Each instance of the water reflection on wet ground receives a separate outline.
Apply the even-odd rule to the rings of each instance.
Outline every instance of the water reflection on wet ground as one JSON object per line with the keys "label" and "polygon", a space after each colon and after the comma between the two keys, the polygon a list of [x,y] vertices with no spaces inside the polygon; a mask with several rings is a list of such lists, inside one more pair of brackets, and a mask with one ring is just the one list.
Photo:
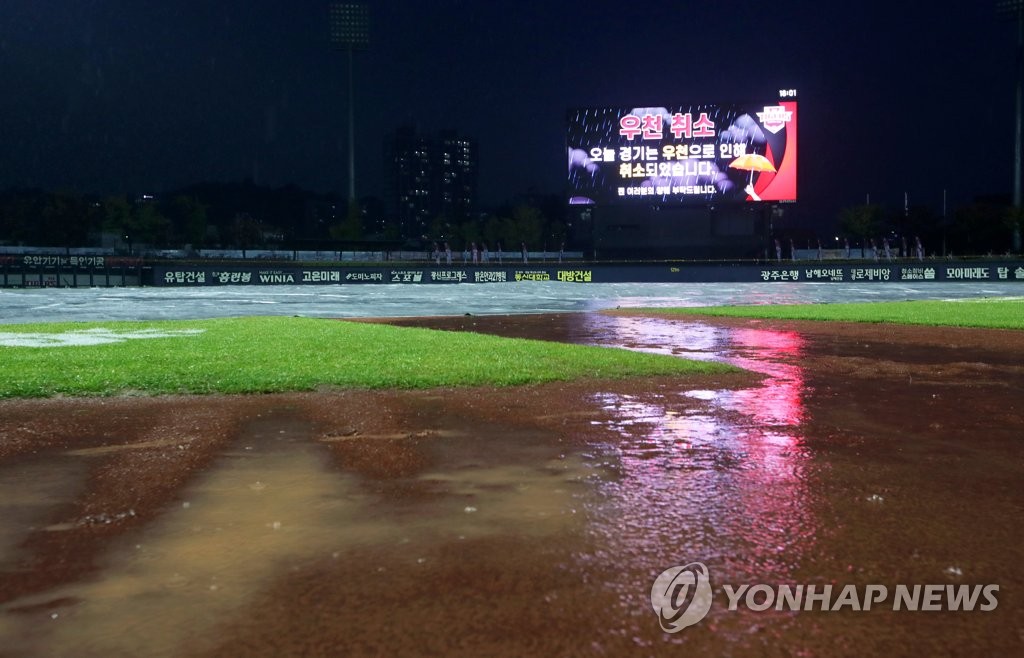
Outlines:
{"label": "water reflection on wet ground", "polygon": [[[575,314],[568,315],[411,320],[400,323],[617,346],[734,363],[760,376],[557,384],[516,389],[314,394],[221,399],[214,435],[201,430],[211,408],[190,399],[83,402],[5,402],[0,414],[0,655],[673,655],[684,652],[730,655],[1013,655],[1024,650],[1022,515],[1024,339],[1014,334],[864,329],[820,330],[809,325]],[[999,607],[993,612],[727,611],[721,585],[761,584],[1000,584]],[[648,599],[654,578],[666,568],[695,561],[709,565],[716,603],[705,621],[676,635],[662,633]],[[104,475],[145,478],[132,498],[110,490]],[[48,576],[42,566],[79,560],[79,567]],[[123,420],[125,409],[138,410],[138,428]],[[75,419],[73,436],[61,428],[60,417]],[[169,426],[158,419],[184,413]]]}

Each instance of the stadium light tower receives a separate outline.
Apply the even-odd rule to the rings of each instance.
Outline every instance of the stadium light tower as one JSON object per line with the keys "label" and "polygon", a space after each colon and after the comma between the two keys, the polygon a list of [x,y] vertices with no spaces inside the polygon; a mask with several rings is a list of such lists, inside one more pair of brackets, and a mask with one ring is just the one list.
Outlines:
{"label": "stadium light tower", "polygon": [[347,51],[348,55],[348,147],[349,183],[348,187],[349,203],[355,203],[355,174],[354,123],[355,107],[353,75],[354,51],[365,50],[369,44],[369,8],[363,4],[331,2],[329,9],[330,42],[334,49]]}
{"label": "stadium light tower", "polygon": [[[1024,0],[999,0],[996,4],[996,11],[1000,15],[1014,20],[1017,25],[1017,38],[1015,70],[1016,85],[1015,98],[1015,134],[1013,202],[1015,210],[1019,211],[1022,203],[1022,101],[1024,101],[1024,58]],[[1021,250],[1021,234],[1019,220],[1014,224],[1013,241],[1013,248],[1018,254]]]}

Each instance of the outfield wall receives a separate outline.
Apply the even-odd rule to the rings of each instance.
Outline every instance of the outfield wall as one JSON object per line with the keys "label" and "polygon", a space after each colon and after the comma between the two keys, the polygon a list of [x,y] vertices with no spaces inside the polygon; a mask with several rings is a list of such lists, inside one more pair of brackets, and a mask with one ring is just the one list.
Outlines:
{"label": "outfield wall", "polygon": [[953,261],[846,262],[822,261],[779,262],[767,264],[708,264],[674,263],[624,264],[535,262],[463,266],[405,265],[375,266],[307,265],[288,263],[208,263],[200,261],[160,261],[145,265],[140,259],[96,256],[85,257],[37,256],[16,259],[0,256],[0,288],[66,287],[270,285],[486,283],[533,281],[556,281],[582,283],[676,282],[681,283],[766,283],[789,282],[846,283],[925,282],[1024,282],[1024,259]]}
{"label": "outfield wall", "polygon": [[453,267],[391,267],[253,266],[185,264],[157,264],[146,268],[145,285],[163,286],[375,284],[488,283],[532,281],[556,281],[580,283],[672,282],[687,283],[733,282],[738,283],[812,282],[827,283],[841,282],[858,283],[953,281],[988,282],[1011,281],[1024,282],[1024,260],[964,262],[957,261],[854,264],[797,263],[765,265],[661,264],[507,264],[503,266]]}
{"label": "outfield wall", "polygon": [[92,287],[115,287],[144,285],[144,267],[141,259],[98,255],[29,254],[16,256],[0,255],[0,288]]}

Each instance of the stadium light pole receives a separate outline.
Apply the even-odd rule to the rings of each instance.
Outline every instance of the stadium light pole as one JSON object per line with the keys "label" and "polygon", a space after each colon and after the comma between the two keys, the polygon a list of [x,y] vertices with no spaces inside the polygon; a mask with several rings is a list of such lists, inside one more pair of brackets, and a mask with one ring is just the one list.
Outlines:
{"label": "stadium light pole", "polygon": [[349,204],[355,203],[355,177],[354,120],[355,110],[354,87],[354,51],[365,50],[369,44],[369,7],[363,4],[332,2],[329,8],[330,41],[334,50],[347,50],[348,64],[348,159],[349,175],[348,186]]}
{"label": "stadium light pole", "polygon": [[[1022,102],[1024,100],[1024,44],[1024,0],[999,0],[996,4],[996,10],[999,15],[1015,20],[1017,25],[1017,40],[1015,60],[1015,130],[1013,204],[1015,211],[1019,212],[1022,201]],[[1013,248],[1018,254],[1021,250],[1021,234],[1019,221],[1014,223],[1013,238]]]}

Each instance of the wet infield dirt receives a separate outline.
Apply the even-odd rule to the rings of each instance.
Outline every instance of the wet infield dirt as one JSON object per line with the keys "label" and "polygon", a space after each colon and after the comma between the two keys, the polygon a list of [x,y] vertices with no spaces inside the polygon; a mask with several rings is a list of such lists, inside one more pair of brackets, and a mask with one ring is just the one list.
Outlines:
{"label": "wet infield dirt", "polygon": [[[727,376],[568,382],[513,388],[475,388],[396,392],[334,391],[257,396],[63,399],[0,401],[0,656],[574,655],[1000,655],[1024,655],[1024,485],[1024,332],[701,318],[619,312],[397,319],[389,323],[622,347],[732,363],[754,373]],[[888,587],[889,597],[869,610],[752,610],[745,601],[730,611],[725,586],[759,585]],[[675,634],[663,632],[650,602],[651,586],[664,569],[693,562],[707,564],[715,601],[704,620]],[[895,587],[932,584],[952,588],[998,584],[994,610],[892,610]]]}

